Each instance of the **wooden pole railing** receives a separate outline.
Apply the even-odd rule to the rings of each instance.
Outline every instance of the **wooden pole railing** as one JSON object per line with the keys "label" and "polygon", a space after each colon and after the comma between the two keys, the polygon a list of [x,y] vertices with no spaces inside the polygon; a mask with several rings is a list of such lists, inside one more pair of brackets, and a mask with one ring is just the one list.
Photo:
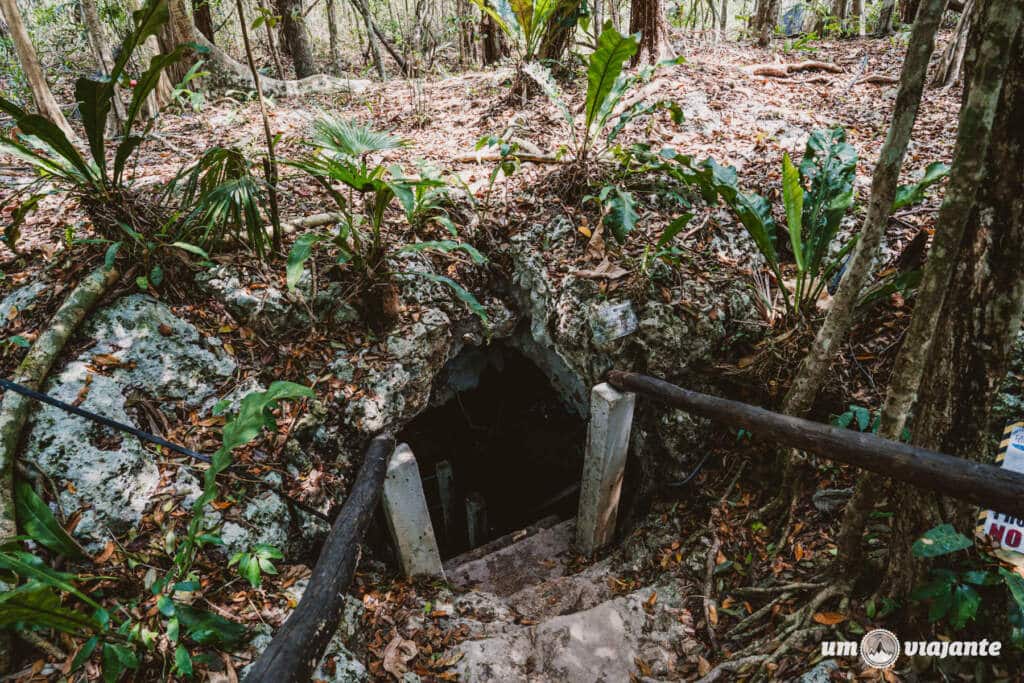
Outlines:
{"label": "wooden pole railing", "polygon": [[655,378],[635,373],[613,370],[608,375],[607,381],[616,388],[646,396],[691,413],[747,430],[757,437],[769,439],[785,446],[806,451],[822,457],[848,464],[1024,519],[1024,475],[1002,468],[881,438],[872,434],[852,431],[780,414],[739,402],[720,398],[688,390]]}
{"label": "wooden pole railing", "polygon": [[338,626],[343,609],[346,590],[352,580],[359,555],[359,546],[379,502],[389,460],[394,449],[394,439],[376,436],[369,445],[360,471],[325,542],[306,589],[298,605],[257,660],[246,678],[247,683],[305,683],[309,681]]}

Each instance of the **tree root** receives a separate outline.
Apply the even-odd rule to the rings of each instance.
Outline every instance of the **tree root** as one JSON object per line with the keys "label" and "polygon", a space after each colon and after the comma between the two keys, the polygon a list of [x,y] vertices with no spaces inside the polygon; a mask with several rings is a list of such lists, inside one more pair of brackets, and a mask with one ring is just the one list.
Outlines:
{"label": "tree root", "polygon": [[759,664],[767,659],[767,655],[754,655],[740,658],[733,658],[721,663],[712,669],[704,676],[699,679],[696,683],[711,683],[720,679],[724,674],[737,672],[751,665]]}
{"label": "tree root", "polygon": [[[89,311],[119,278],[119,271],[101,266],[88,275],[71,293],[54,315],[48,328],[40,334],[10,380],[38,391],[71,335]],[[21,435],[31,410],[32,400],[13,392],[6,392],[0,405],[0,544],[17,535],[13,490],[14,463]],[[0,671],[5,672],[10,668],[10,641],[0,637]]]}

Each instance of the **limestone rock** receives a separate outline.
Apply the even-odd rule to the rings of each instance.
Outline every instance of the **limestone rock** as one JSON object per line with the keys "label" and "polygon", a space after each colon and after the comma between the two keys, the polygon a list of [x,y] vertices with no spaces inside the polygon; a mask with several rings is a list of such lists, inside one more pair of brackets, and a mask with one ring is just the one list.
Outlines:
{"label": "limestone rock", "polygon": [[48,284],[41,281],[37,281],[13,291],[0,302],[0,327],[5,327],[9,321],[18,315],[18,313],[32,306],[39,294],[47,288]]}
{"label": "limestone rock", "polygon": [[[130,295],[97,312],[82,329],[98,342],[72,361],[49,381],[46,392],[68,403],[81,399],[80,407],[122,422],[135,425],[135,419],[128,408],[137,393],[158,402],[177,401],[194,407],[213,397],[216,385],[231,377],[235,363],[218,349],[204,347],[194,326],[174,316],[167,306],[145,295]],[[108,540],[107,529],[118,535],[138,524],[161,480],[153,454],[144,449],[137,439],[70,415],[57,408],[41,404],[32,419],[25,455],[58,484],[60,505],[68,514],[79,509],[85,510],[74,534],[90,549],[100,548]],[[103,357],[102,374],[90,367],[97,355]],[[194,492],[185,480],[180,491],[185,497]]]}

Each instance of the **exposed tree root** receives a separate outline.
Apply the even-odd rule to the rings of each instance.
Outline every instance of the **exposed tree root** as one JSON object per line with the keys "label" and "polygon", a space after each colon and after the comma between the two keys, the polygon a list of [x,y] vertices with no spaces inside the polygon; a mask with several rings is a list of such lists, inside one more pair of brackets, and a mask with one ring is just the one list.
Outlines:
{"label": "exposed tree root", "polygon": [[[11,380],[35,390],[40,389],[49,372],[71,335],[89,311],[119,278],[117,269],[107,269],[101,266],[88,275],[71,293],[54,315],[49,327],[41,333],[13,375]],[[21,435],[32,406],[32,400],[13,392],[6,392],[0,405],[0,544],[17,535],[17,527],[13,497],[13,484],[14,464]],[[9,642],[0,641],[0,671],[8,671],[10,663]]]}
{"label": "exposed tree root", "polygon": [[[324,74],[318,74],[301,79],[291,80],[283,80],[262,76],[260,81],[264,94],[279,98],[299,96],[314,93],[318,94],[344,92],[356,93],[363,92],[370,88],[373,82],[365,79],[346,79]],[[196,30],[195,41],[210,51],[205,55],[213,70],[229,87],[252,89],[254,82],[248,67],[229,56],[225,51],[210,42]]]}
{"label": "exposed tree root", "polygon": [[767,76],[777,78],[788,78],[791,74],[805,71],[818,70],[834,73],[842,73],[842,68],[836,65],[818,61],[803,61],[805,62],[770,64],[757,64],[749,66],[744,69],[747,73],[754,75]]}
{"label": "exposed tree root", "polygon": [[733,658],[721,663],[712,669],[704,676],[699,679],[696,683],[709,683],[720,680],[724,674],[738,672],[749,666],[760,664],[769,657],[766,655],[754,655],[740,658]]}

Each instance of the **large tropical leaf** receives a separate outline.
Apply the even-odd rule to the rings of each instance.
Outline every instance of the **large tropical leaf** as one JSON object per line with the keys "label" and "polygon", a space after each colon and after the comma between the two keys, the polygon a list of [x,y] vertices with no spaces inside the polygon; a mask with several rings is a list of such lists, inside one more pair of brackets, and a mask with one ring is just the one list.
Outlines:
{"label": "large tropical leaf", "polygon": [[99,609],[99,604],[76,587],[72,582],[76,577],[72,574],[57,571],[49,567],[34,555],[24,552],[16,551],[0,551],[0,568],[9,570],[23,578],[45,584],[71,594],[90,605]]}
{"label": "large tropical leaf", "polygon": [[100,186],[99,176],[95,168],[89,165],[59,127],[55,124],[41,115],[29,114],[15,121],[25,136],[33,136],[61,159],[71,166],[88,182]]}
{"label": "large tropical leaf", "polygon": [[906,206],[920,202],[924,199],[926,189],[948,175],[950,167],[942,162],[934,162],[926,167],[921,179],[915,183],[901,186],[897,189],[893,204],[893,210],[897,210]]}
{"label": "large tropical leaf", "polygon": [[72,634],[77,634],[98,630],[98,625],[95,621],[78,611],[61,606],[60,596],[50,587],[35,581],[31,581],[16,588],[0,593],[0,629],[8,629],[18,625],[52,628]]}
{"label": "large tropical leaf", "polygon": [[782,177],[784,206],[787,218],[787,228],[798,269],[802,272],[804,268],[804,253],[802,241],[802,219],[804,191],[800,181],[799,171],[790,159],[788,153],[784,153]]}
{"label": "large tropical leaf", "polygon": [[98,81],[90,78],[83,77],[76,80],[75,87],[75,96],[93,159],[100,171],[102,177],[106,178],[105,137],[105,131],[107,118],[111,109],[111,103],[114,92],[110,83]]}
{"label": "large tropical leaf", "polygon": [[135,120],[149,95],[158,85],[160,77],[166,68],[180,60],[184,54],[194,48],[192,44],[178,45],[171,53],[155,55],[151,60],[150,64],[146,71],[137,79],[137,83],[133,90],[132,98],[127,111],[126,120],[126,131],[130,131]]}
{"label": "large tropical leaf", "polygon": [[19,525],[23,531],[35,541],[49,549],[72,558],[80,558],[85,557],[79,546],[56,520],[49,508],[29,484],[23,481],[16,481],[14,488],[16,513]]}
{"label": "large tropical leaf", "polygon": [[169,19],[169,13],[168,0],[149,0],[143,7],[132,14],[134,29],[123,42],[110,75],[111,82],[117,82],[134,52],[141,45],[150,37],[157,34]]}
{"label": "large tropical leaf", "polygon": [[622,71],[624,63],[636,53],[639,43],[639,34],[623,36],[612,26],[611,22],[607,22],[598,40],[598,46],[589,59],[587,74],[588,84],[585,106],[585,125],[589,131],[597,119]]}

